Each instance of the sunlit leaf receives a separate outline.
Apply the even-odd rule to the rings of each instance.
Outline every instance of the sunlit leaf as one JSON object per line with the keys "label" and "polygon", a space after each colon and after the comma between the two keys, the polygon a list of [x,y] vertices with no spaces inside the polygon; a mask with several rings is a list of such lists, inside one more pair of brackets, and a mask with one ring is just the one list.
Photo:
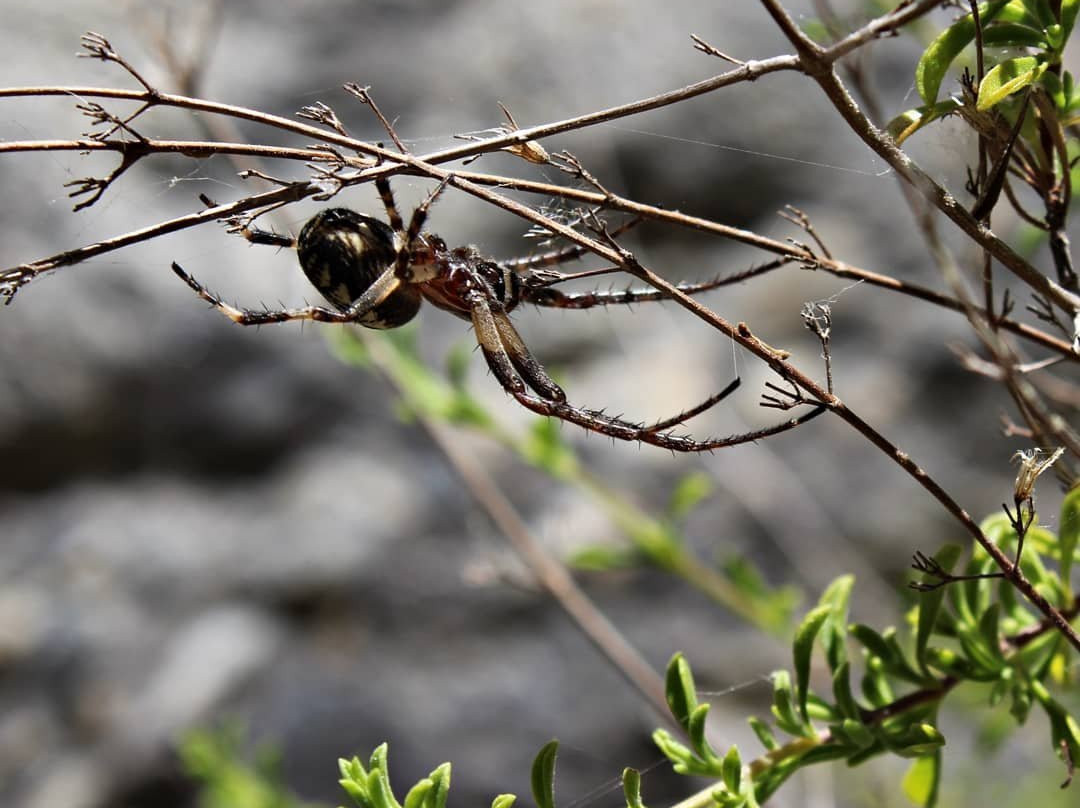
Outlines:
{"label": "sunlit leaf", "polygon": [[902,789],[905,796],[915,805],[930,808],[936,805],[940,780],[941,766],[941,758],[939,750],[933,754],[917,758],[909,768],[902,781]]}
{"label": "sunlit leaf", "polygon": [[[915,75],[916,88],[926,104],[932,104],[936,101],[941,84],[952,63],[965,47],[973,41],[975,34],[975,24],[972,15],[967,14],[944,31],[926,48],[917,65]],[[996,16],[1007,4],[1009,0],[996,0],[978,5],[980,20],[984,25]]]}
{"label": "sunlit leaf", "polygon": [[1036,56],[1025,56],[1005,60],[988,71],[979,87],[976,105],[977,110],[985,112],[1008,97],[1036,81],[1050,65]]}
{"label": "sunlit leaf", "polygon": [[558,741],[554,739],[545,745],[536,756],[532,766],[530,782],[533,796],[537,808],[555,808],[554,791],[554,780]]}

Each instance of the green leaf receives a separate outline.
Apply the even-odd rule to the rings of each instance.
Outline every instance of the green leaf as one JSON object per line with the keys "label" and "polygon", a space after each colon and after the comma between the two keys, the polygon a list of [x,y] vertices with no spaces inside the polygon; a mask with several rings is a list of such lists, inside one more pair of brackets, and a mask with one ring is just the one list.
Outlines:
{"label": "green leaf", "polygon": [[435,784],[428,778],[424,778],[415,784],[408,792],[403,803],[403,808],[425,808],[426,801]]}
{"label": "green leaf", "polygon": [[516,795],[512,794],[498,794],[493,800],[491,808],[512,808],[512,807],[516,800]]}
{"label": "green leaf", "polygon": [[845,719],[833,729],[843,736],[852,747],[857,750],[862,750],[868,748],[876,742],[874,734],[863,724],[859,720]]}
{"label": "green leaf", "polygon": [[1072,33],[1080,6],[1080,0],[1063,0],[1061,7],[1061,23],[1063,31],[1063,40],[1067,42]]}
{"label": "green leaf", "polygon": [[983,37],[984,46],[989,48],[1022,47],[1029,47],[1043,49],[1047,46],[1047,39],[1043,29],[1019,23],[996,23],[984,30]]}
{"label": "green leaf", "polygon": [[1030,16],[1031,20],[1035,23],[1043,27],[1050,25],[1056,22],[1054,14],[1046,0],[1020,0],[1021,4]]}
{"label": "green leaf", "polygon": [[667,510],[670,518],[674,520],[680,520],[684,518],[699,504],[713,492],[712,478],[703,472],[693,472],[684,476],[678,481],[670,498]]}
{"label": "green leaf", "polygon": [[642,800],[640,791],[641,779],[639,771],[632,768],[628,767],[623,769],[622,778],[623,791],[627,808],[646,808]]}
{"label": "green leaf", "polygon": [[890,739],[895,752],[904,757],[917,757],[928,755],[941,747],[945,745],[945,738],[934,726],[928,723],[919,723],[911,726],[898,736]]}
{"label": "green leaf", "polygon": [[849,626],[849,631],[856,640],[864,646],[869,654],[880,658],[888,667],[893,661],[892,656],[892,650],[883,636],[874,629],[864,624],[855,623]]}
{"label": "green leaf", "polygon": [[687,728],[693,749],[703,765],[699,767],[702,774],[717,774],[720,770],[720,761],[706,739],[705,732],[706,721],[710,706],[709,704],[701,704],[694,709],[687,723]]}
{"label": "green leaf", "polygon": [[930,123],[958,110],[963,105],[959,99],[949,98],[942,101],[907,110],[893,118],[887,125],[886,130],[899,146],[909,137]]}
{"label": "green leaf", "polygon": [[832,607],[828,622],[823,628],[822,638],[827,663],[831,673],[835,673],[839,666],[847,661],[846,637],[849,602],[855,579],[853,575],[843,575],[834,580],[824,592],[818,603]]}
{"label": "green leaf", "polygon": [[525,439],[520,444],[520,452],[524,459],[556,479],[570,479],[579,471],[579,464],[573,449],[563,440],[559,427],[562,422],[555,418],[540,418],[535,420]]}
{"label": "green leaf", "polygon": [[832,607],[829,603],[815,608],[806,615],[796,631],[793,646],[794,665],[796,678],[796,699],[804,721],[808,720],[806,708],[813,643],[819,632],[832,612]]}
{"label": "green leaf", "polygon": [[671,733],[663,729],[656,729],[652,735],[652,739],[663,755],[671,761],[676,772],[682,774],[689,774],[695,767],[695,760],[693,752],[687,747],[676,740]]}
{"label": "green leaf", "polygon": [[787,671],[780,670],[773,673],[774,690],[771,711],[776,719],[778,728],[796,737],[803,737],[809,730],[809,726],[797,715],[793,701],[790,676]]}
{"label": "green leaf", "polygon": [[917,758],[909,768],[902,781],[902,789],[904,794],[913,804],[927,808],[932,808],[937,801],[941,770],[941,760],[940,751],[935,750],[934,754]]}
{"label": "green leaf", "polygon": [[1015,681],[1011,690],[1011,698],[1010,713],[1014,718],[1018,725],[1023,725],[1026,721],[1033,703],[1033,694],[1030,686],[1027,682],[1019,681]]}
{"label": "green leaf", "polygon": [[838,709],[846,718],[858,719],[860,715],[860,709],[854,698],[850,681],[850,664],[846,661],[836,671],[833,676],[833,691]]}
{"label": "green leaf", "polygon": [[[924,673],[928,673],[926,654],[929,641],[934,629],[947,587],[940,587],[931,591],[920,594],[916,638],[916,661]],[[959,545],[946,544],[932,558],[946,571],[951,571],[962,551]],[[929,576],[924,576],[924,581],[928,582],[933,579]]]}
{"label": "green leaf", "polygon": [[643,558],[636,548],[623,546],[597,544],[584,547],[571,554],[566,562],[575,569],[599,572],[640,567]]}
{"label": "green leaf", "polygon": [[1080,760],[1080,726],[1064,707],[1057,700],[1052,697],[1043,683],[1036,680],[1030,683],[1031,691],[1044,709],[1050,721],[1051,729],[1051,746],[1056,754],[1061,755],[1061,747],[1063,743],[1068,746],[1070,756],[1073,761]]}
{"label": "green leaf", "polygon": [[779,748],[779,744],[776,739],[767,723],[755,717],[748,718],[748,723],[758,739],[766,750],[769,751]]}
{"label": "green leaf", "polygon": [[674,718],[684,729],[688,729],[689,720],[691,715],[697,706],[696,691],[692,674],[689,664],[681,653],[675,653],[669,662],[666,670],[665,681],[665,693],[668,705]]}
{"label": "green leaf", "polygon": [[979,87],[976,109],[984,113],[1008,97],[1036,81],[1049,66],[1049,63],[1033,56],[1025,56],[1005,60],[988,71]]}
{"label": "green leaf", "polygon": [[[1067,590],[1071,595],[1070,579],[1072,566],[1078,543],[1080,543],[1080,486],[1076,486],[1065,495],[1061,508],[1059,527],[1060,563],[1060,577]],[[1076,5],[1080,5],[1080,0],[1077,0]]]}
{"label": "green leaf", "polygon": [[433,783],[433,787],[426,802],[426,808],[446,808],[451,776],[451,764],[447,762],[440,765],[430,774],[428,779]]}
{"label": "green leaf", "polygon": [[[932,104],[936,101],[941,84],[952,63],[965,47],[974,40],[975,32],[975,24],[972,15],[968,14],[941,33],[927,48],[922,55],[916,67],[915,80],[916,87],[925,104]],[[994,18],[1010,0],[994,0],[979,6],[980,21],[984,25]]]}
{"label": "green leaf", "polygon": [[554,781],[555,767],[558,745],[558,740],[552,740],[543,747],[534,759],[531,772],[531,789],[537,808],[555,808],[554,789]]}
{"label": "green leaf", "polygon": [[721,775],[724,784],[730,793],[735,794],[740,793],[742,770],[742,766],[740,757],[736,746],[733,745],[724,757],[722,762]]}
{"label": "green leaf", "polygon": [[893,701],[894,696],[886,678],[880,669],[876,670],[868,666],[861,680],[861,688],[864,698],[875,708],[880,708]]}
{"label": "green leaf", "polygon": [[1004,666],[1006,661],[1001,650],[999,625],[1000,611],[1000,603],[992,603],[983,613],[979,623],[979,629],[983,642],[988,650],[1000,667]]}

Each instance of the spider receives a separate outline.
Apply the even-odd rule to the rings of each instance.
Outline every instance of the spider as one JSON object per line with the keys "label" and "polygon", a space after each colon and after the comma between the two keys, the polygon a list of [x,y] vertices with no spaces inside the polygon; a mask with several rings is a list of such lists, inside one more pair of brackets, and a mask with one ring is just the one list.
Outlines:
{"label": "spider", "polygon": [[[277,310],[245,310],[227,304],[173,262],[172,270],[204,300],[235,322],[247,326],[302,320],[357,324],[378,330],[402,326],[417,314],[424,300],[471,323],[488,366],[505,391],[526,408],[620,440],[636,441],[682,452],[705,451],[761,438],[792,427],[820,413],[819,409],[778,426],[726,438],[695,439],[669,430],[720,402],[741,384],[738,378],[699,405],[649,426],[569,404],[563,391],[531,353],[508,316],[521,303],[573,309],[665,299],[657,289],[566,293],[550,287],[569,276],[542,268],[582,256],[584,249],[576,246],[538,256],[499,263],[484,257],[474,246],[448,247],[443,238],[423,230],[430,206],[450,182],[448,177],[417,207],[406,228],[386,179],[375,180],[389,223],[345,208],[324,209],[306,222],[296,239],[245,226],[236,228],[252,243],[297,249],[300,264],[309,281],[334,308],[319,306]],[[720,279],[678,287],[687,293],[698,293],[727,281]]]}

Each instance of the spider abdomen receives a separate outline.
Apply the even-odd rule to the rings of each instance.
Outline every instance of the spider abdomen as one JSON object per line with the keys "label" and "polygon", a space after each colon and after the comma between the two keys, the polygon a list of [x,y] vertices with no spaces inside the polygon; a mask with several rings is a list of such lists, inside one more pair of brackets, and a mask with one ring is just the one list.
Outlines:
{"label": "spider abdomen", "polygon": [[[306,276],[325,299],[340,310],[346,310],[395,262],[397,238],[390,227],[377,219],[343,208],[333,208],[319,212],[305,224],[297,240],[299,261]],[[403,285],[356,322],[367,327],[383,329],[401,326],[417,315],[422,297],[413,285]]]}

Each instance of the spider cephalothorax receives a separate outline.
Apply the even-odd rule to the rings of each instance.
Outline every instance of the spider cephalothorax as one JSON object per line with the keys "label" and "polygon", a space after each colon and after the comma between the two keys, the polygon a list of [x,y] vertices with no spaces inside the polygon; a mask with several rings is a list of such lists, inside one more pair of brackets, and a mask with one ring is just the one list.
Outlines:
{"label": "spider cephalothorax", "polygon": [[[388,183],[382,178],[375,183],[385,206],[389,223],[340,207],[321,211],[304,225],[297,240],[244,226],[240,231],[250,242],[296,248],[305,275],[334,309],[316,306],[293,309],[255,311],[236,308],[223,302],[173,262],[173,270],[199,295],[240,325],[255,325],[300,320],[359,324],[376,330],[398,327],[413,319],[424,300],[471,322],[479,345],[492,372],[504,389],[524,406],[539,414],[555,417],[614,438],[640,441],[678,451],[703,451],[757,439],[795,425],[820,413],[819,409],[775,427],[731,437],[697,441],[669,430],[720,401],[740,384],[738,379],[695,408],[648,426],[568,404],[564,393],[530,352],[508,316],[522,302],[551,307],[576,309],[663,299],[656,290],[566,293],[552,287],[566,276],[538,269],[581,256],[582,249],[575,247],[540,256],[501,263],[488,259],[472,246],[450,248],[440,236],[422,231],[430,205],[447,184],[447,179],[414,211],[406,228],[398,212]],[[721,279],[700,284],[679,286],[692,294],[721,285]]]}

